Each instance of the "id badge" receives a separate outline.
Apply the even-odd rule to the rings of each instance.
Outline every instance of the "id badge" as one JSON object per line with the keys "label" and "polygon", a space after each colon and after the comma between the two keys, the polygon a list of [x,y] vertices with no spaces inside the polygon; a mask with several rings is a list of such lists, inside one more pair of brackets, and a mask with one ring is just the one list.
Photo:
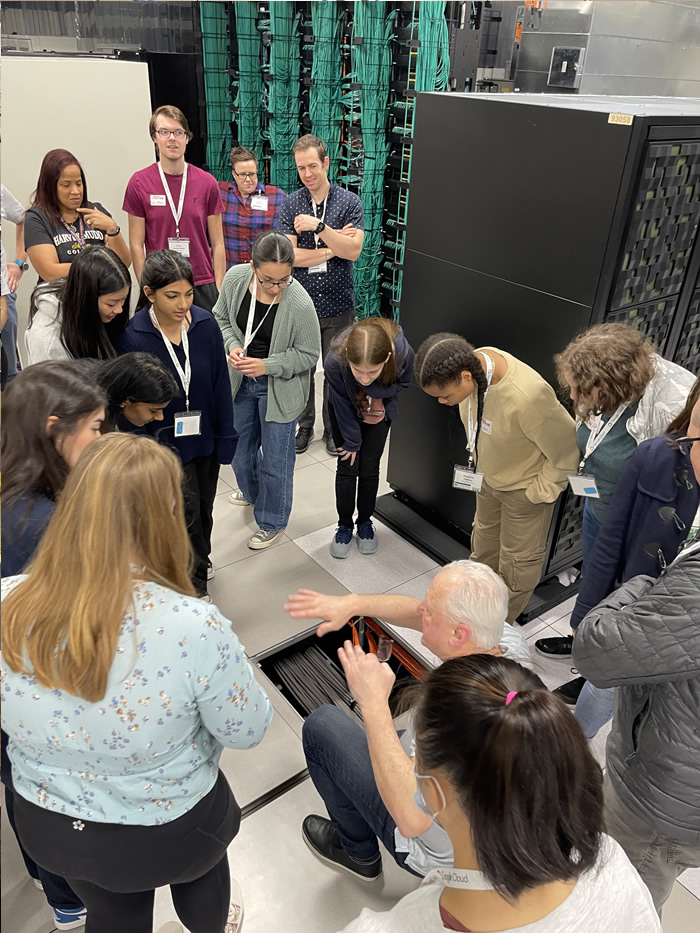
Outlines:
{"label": "id badge", "polygon": [[453,484],[454,488],[472,492],[477,492],[481,491],[484,475],[467,466],[455,465],[454,469]]}
{"label": "id badge", "polygon": [[572,492],[576,495],[592,498],[600,498],[595,478],[591,475],[581,474],[567,476]]}
{"label": "id badge", "polygon": [[190,258],[190,242],[189,238],[168,238],[168,247],[169,249],[179,253],[185,258]]}
{"label": "id badge", "polygon": [[492,433],[492,422],[482,417],[481,425],[481,429],[484,434],[491,435]]}
{"label": "id badge", "polygon": [[201,411],[188,411],[174,414],[174,433],[175,437],[181,437],[201,434]]}
{"label": "id badge", "polygon": [[268,198],[266,195],[259,194],[251,196],[250,206],[252,210],[267,211],[268,207]]}
{"label": "id badge", "polygon": [[323,262],[308,268],[308,272],[311,274],[323,273],[327,273],[327,262]]}
{"label": "id badge", "polygon": [[166,206],[166,196],[163,194],[150,194],[150,206]]}

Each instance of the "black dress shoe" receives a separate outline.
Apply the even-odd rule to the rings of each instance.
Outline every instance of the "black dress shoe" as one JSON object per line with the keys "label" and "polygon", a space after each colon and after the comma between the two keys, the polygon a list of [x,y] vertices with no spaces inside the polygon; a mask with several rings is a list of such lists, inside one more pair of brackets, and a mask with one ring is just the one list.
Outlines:
{"label": "black dress shoe", "polygon": [[572,656],[573,635],[540,639],[535,642],[535,647],[538,652],[546,656],[565,659]]}
{"label": "black dress shoe", "polygon": [[307,450],[313,436],[313,428],[300,427],[297,432],[295,442],[295,449],[297,454],[301,454]]}
{"label": "black dress shoe", "polygon": [[338,451],[334,442],[333,438],[331,434],[324,434],[323,438],[325,443],[326,449],[329,455],[338,457]]}
{"label": "black dress shoe", "polygon": [[302,833],[304,841],[314,854],[322,861],[330,865],[341,868],[363,881],[372,881],[378,879],[382,872],[382,862],[380,854],[370,860],[361,860],[355,859],[348,855],[342,847],[338,832],[330,820],[317,815],[309,815],[303,820]]}
{"label": "black dress shoe", "polygon": [[582,689],[586,681],[584,677],[579,676],[557,688],[552,692],[570,706],[575,707]]}

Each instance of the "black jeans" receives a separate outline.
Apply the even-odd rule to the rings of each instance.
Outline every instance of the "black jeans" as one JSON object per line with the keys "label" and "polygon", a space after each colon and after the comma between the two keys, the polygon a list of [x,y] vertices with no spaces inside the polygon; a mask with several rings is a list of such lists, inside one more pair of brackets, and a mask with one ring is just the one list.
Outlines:
{"label": "black jeans", "polygon": [[219,292],[215,282],[211,282],[194,287],[193,304],[206,310],[213,311],[214,306],[219,296]]}
{"label": "black jeans", "polygon": [[152,933],[154,893],[157,887],[170,886],[174,905],[181,922],[193,933],[222,933],[227,919],[230,897],[230,879],[226,849],[240,827],[240,809],[225,778],[220,772],[214,788],[185,815],[166,824],[145,826],[90,822],[43,809],[16,795],[15,800],[16,819],[20,838],[32,858],[39,858],[52,871],[65,877],[87,908],[86,933]]}
{"label": "black jeans", "polygon": [[[330,349],[331,344],[334,338],[354,322],[354,309],[337,316],[319,319],[322,347],[321,360],[324,361]],[[315,419],[315,389],[314,370],[311,374],[309,397],[306,406],[299,419],[298,427],[311,429],[313,431]],[[328,411],[328,400],[327,385],[324,376],[323,387],[323,414],[324,436],[331,436],[331,427]]]}
{"label": "black jeans", "polygon": [[216,494],[219,471],[219,466],[215,452],[207,456],[196,457],[183,466],[185,481],[184,485],[185,517],[194,554],[194,563],[192,573],[192,582],[198,593],[207,590],[207,569],[211,547],[211,535],[213,524],[213,507]]}
{"label": "black jeans", "polygon": [[[353,516],[357,502],[357,525],[370,520],[374,511],[378,489],[380,464],[391,423],[386,419],[378,424],[361,423],[361,447],[352,466],[349,459],[345,460],[338,457],[336,471],[336,503],[339,519],[339,525],[353,528]],[[343,438],[332,405],[329,405],[329,413],[335,445],[339,447],[343,447]]]}

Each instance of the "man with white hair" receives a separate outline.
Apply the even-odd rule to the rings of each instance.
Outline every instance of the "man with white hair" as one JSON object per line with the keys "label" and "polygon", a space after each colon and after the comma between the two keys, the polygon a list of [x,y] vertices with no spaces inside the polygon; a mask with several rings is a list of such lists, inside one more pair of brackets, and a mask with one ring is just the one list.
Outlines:
{"label": "man with white hair", "polygon": [[[330,820],[317,815],[306,816],[302,829],[304,841],[319,859],[368,882],[380,877],[382,870],[379,839],[401,867],[421,877],[435,867],[453,866],[453,851],[449,837],[427,812],[416,782],[414,763],[414,733],[412,723],[399,740],[387,701],[395,679],[392,669],[347,640],[338,653],[351,691],[362,713],[365,730],[338,707],[327,705],[315,710],[304,723],[302,737],[309,773],[329,812]],[[366,595],[328,596],[304,589],[290,596],[285,608],[293,618],[323,618],[317,635],[339,630],[355,616],[374,616],[390,624],[422,631],[422,643],[442,661],[475,653],[503,656],[530,667],[529,649],[523,635],[505,621],[508,608],[508,591],[502,579],[486,565],[463,559],[447,565],[436,575],[422,600],[398,595]]]}

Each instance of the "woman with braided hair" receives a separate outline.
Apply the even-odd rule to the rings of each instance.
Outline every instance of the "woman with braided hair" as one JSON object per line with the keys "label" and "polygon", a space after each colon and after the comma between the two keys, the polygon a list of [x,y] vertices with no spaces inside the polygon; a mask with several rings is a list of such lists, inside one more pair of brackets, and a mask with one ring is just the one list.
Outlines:
{"label": "woman with braided hair", "polygon": [[424,340],[415,357],[415,375],[419,386],[443,405],[458,405],[467,436],[466,466],[455,469],[455,485],[476,493],[476,512],[471,538],[471,559],[485,563],[502,576],[509,590],[508,622],[517,620],[540,579],[554,504],[567,482],[567,475],[575,471],[578,455],[574,421],[558,400],[552,387],[534,370],[505,351],[490,347],[475,350],[461,335],[440,332]]}

